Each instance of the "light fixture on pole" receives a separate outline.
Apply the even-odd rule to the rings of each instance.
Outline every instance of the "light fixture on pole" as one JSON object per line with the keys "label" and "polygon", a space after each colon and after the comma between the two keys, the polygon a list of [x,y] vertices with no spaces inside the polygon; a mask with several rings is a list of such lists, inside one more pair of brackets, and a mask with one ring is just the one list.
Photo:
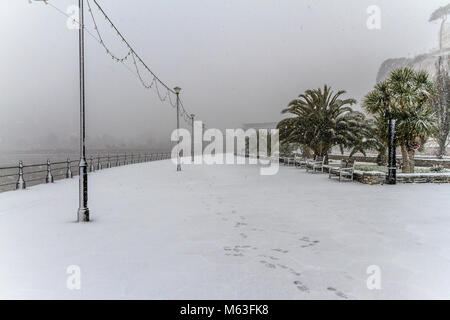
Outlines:
{"label": "light fixture on pole", "polygon": [[88,196],[88,187],[87,166],[85,148],[85,94],[84,71],[84,25],[83,4],[83,0],[79,0],[79,67],[80,89],[80,151],[79,174],[79,204],[77,220],[80,221],[89,221]]}
{"label": "light fixture on pole", "polygon": [[[180,141],[179,136],[179,94],[181,90],[181,88],[177,87],[175,87],[174,90],[176,94],[176,102],[177,126],[177,146],[178,146]],[[181,164],[179,151],[177,148],[177,171],[181,171]]]}

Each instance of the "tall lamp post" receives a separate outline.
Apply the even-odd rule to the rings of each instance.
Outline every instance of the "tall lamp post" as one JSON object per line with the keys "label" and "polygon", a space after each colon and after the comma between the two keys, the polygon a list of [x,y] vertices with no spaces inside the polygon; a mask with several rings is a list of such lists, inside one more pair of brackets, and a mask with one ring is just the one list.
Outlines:
{"label": "tall lamp post", "polygon": [[80,89],[80,151],[79,174],[79,196],[78,221],[89,221],[88,196],[88,187],[87,166],[85,148],[85,95],[84,72],[84,25],[83,4],[83,0],[79,0],[79,67]]}
{"label": "tall lamp post", "polygon": [[393,116],[389,116],[388,129],[388,174],[386,183],[389,184],[396,184],[396,139],[395,134],[396,136],[396,132],[395,126],[396,120],[391,117]]}
{"label": "tall lamp post", "polygon": [[203,153],[204,149],[205,145],[204,147],[204,142],[203,138],[205,130],[205,123],[202,123],[202,134],[201,132],[202,138],[202,156],[203,158]]}
{"label": "tall lamp post", "polygon": [[[175,87],[174,90],[176,94],[176,105],[177,123],[177,140],[178,146],[180,141],[179,138],[179,94],[181,90],[181,88],[177,87]],[[181,167],[179,151],[177,148],[177,171],[181,171]]]}
{"label": "tall lamp post", "polygon": [[194,163],[194,159],[195,155],[194,150],[194,119],[195,115],[193,114],[191,114],[191,151],[192,163]]}

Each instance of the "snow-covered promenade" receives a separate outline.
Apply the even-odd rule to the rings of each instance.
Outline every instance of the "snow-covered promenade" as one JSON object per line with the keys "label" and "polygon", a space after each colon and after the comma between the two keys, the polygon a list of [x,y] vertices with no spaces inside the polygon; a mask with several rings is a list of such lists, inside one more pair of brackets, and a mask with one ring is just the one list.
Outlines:
{"label": "snow-covered promenade", "polygon": [[[309,173],[290,167],[282,167],[276,176],[261,176],[257,166],[218,165],[214,166],[184,166],[182,172],[176,172],[173,163],[168,160],[114,168],[90,174],[90,192],[89,205],[92,217],[91,223],[74,223],[78,204],[78,180],[74,179],[0,194],[0,298],[67,298],[230,299],[275,299],[450,298],[450,186],[446,184],[375,186],[329,180],[326,175]],[[381,271],[381,290],[368,290],[366,269],[372,265],[379,266]],[[69,290],[66,284],[70,264],[81,267],[81,290]]]}

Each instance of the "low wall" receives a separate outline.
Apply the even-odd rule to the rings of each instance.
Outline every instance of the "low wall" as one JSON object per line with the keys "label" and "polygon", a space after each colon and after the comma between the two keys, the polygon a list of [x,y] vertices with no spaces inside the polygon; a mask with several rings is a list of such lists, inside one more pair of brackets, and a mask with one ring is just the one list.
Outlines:
{"label": "low wall", "polygon": [[[408,173],[397,173],[396,178],[397,183],[450,183],[450,173],[416,173],[412,174]],[[362,183],[371,185],[384,184],[386,180],[386,173],[377,171],[368,171],[354,170],[354,180]],[[324,168],[324,172],[328,173],[328,168]]]}
{"label": "low wall", "polygon": [[450,183],[450,173],[424,173],[406,174],[400,173],[396,175],[397,179],[397,183]]}
{"label": "low wall", "polygon": [[377,184],[384,184],[386,180],[386,174],[382,172],[374,171],[365,171],[355,170],[354,173],[354,180],[366,184],[374,185]]}
{"label": "low wall", "polygon": [[[450,159],[443,159],[423,158],[415,158],[415,164],[416,166],[427,167],[431,167],[434,165],[440,165],[444,167],[445,168],[450,168]],[[376,156],[354,156],[351,158],[358,162],[367,162],[376,163]],[[345,155],[335,154],[330,154],[328,159],[339,160],[345,160],[349,159],[349,156]],[[397,157],[397,161],[399,164],[402,160],[401,157]]]}
{"label": "low wall", "polygon": [[[376,171],[367,171],[354,170],[354,175],[353,173],[354,180],[365,184],[371,184],[369,185],[380,184],[384,184],[386,177],[385,173]],[[328,172],[329,168],[325,167],[324,168],[324,172],[328,174]],[[335,174],[338,175],[335,172],[331,174]]]}

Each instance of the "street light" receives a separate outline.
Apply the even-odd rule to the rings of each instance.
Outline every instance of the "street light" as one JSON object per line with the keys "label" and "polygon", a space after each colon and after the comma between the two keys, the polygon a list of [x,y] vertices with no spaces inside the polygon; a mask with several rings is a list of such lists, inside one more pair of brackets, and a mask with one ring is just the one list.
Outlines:
{"label": "street light", "polygon": [[389,116],[388,129],[388,174],[386,183],[389,184],[396,184],[396,137],[395,139],[396,132],[395,128],[396,120],[391,117],[393,116]]}
{"label": "street light", "polygon": [[85,148],[85,95],[84,72],[84,25],[83,4],[83,0],[79,0],[79,67],[80,89],[80,151],[79,174],[79,196],[78,221],[89,221],[88,196],[88,187],[87,166]]}
{"label": "street light", "polygon": [[203,152],[205,147],[203,137],[205,130],[205,123],[202,123],[202,134],[201,132],[202,136],[202,158],[203,156]]}
{"label": "street light", "polygon": [[175,87],[174,90],[176,94],[176,105],[177,123],[177,164],[177,171],[181,171],[181,167],[179,151],[178,148],[180,140],[179,137],[179,94],[181,90],[181,88],[177,87]]}
{"label": "street light", "polygon": [[[77,214],[77,221],[89,221],[88,194],[88,188],[87,165],[85,149],[85,95],[84,72],[84,11],[83,13],[84,4],[83,0],[78,0],[79,8],[79,65],[80,95],[80,151],[79,174],[79,206]],[[46,3],[46,0],[34,0],[37,1],[42,1]],[[29,0],[30,4],[31,0]]]}
{"label": "street light", "polygon": [[192,163],[194,163],[194,155],[195,157],[194,148],[194,119],[195,115],[193,114],[191,114],[191,119],[192,123],[191,124],[191,151]]}

